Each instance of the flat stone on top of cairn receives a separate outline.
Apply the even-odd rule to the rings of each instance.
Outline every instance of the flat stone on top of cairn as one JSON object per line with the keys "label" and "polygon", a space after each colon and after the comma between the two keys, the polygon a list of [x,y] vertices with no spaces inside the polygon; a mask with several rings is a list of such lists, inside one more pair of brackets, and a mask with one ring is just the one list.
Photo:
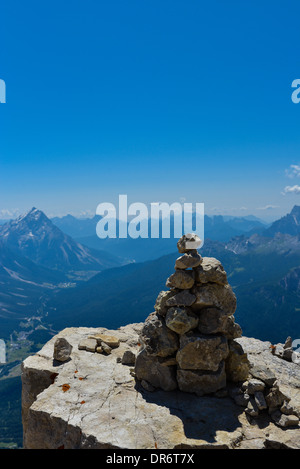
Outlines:
{"label": "flat stone on top of cairn", "polygon": [[197,234],[191,233],[182,236],[176,245],[181,256],[175,261],[175,272],[167,278],[166,285],[170,290],[159,292],[154,308],[156,310],[147,317],[140,335],[141,349],[136,358],[135,373],[137,380],[154,388],[170,391],[178,388],[182,391],[195,393],[200,396],[217,392],[225,387],[227,381],[244,381],[247,374],[247,361],[233,341],[242,335],[241,327],[233,321],[236,307],[236,297],[228,283],[226,273],[220,261],[214,258],[206,257],[202,258],[197,250],[202,243]]}

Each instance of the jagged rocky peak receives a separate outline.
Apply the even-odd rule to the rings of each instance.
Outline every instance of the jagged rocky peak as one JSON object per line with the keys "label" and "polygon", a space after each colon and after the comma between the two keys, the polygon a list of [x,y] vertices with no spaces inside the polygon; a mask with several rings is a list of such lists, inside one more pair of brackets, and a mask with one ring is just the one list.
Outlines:
{"label": "jagged rocky peak", "polygon": [[141,335],[142,349],[137,356],[135,368],[136,377],[144,384],[169,391],[175,389],[200,395],[225,392],[227,380],[240,381],[247,379],[249,371],[247,356],[234,340],[242,335],[241,327],[233,321],[236,308],[236,297],[228,283],[226,273],[220,261],[214,258],[201,257],[197,249],[202,243],[196,234],[186,234],[178,241],[177,246],[180,254],[175,263],[175,272],[170,275],[165,284],[170,290],[159,292],[155,306],[155,311],[146,319]]}

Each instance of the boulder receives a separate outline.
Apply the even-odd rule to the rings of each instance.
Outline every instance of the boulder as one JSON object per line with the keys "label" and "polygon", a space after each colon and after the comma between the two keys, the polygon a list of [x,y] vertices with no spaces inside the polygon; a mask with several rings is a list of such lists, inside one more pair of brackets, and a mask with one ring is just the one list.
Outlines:
{"label": "boulder", "polygon": [[287,427],[291,427],[298,426],[299,420],[299,418],[295,415],[289,415],[283,414],[278,410],[277,410],[271,414],[271,417],[274,422],[279,426],[284,428]]}
{"label": "boulder", "polygon": [[177,293],[169,296],[166,300],[165,303],[166,307],[178,306],[182,306],[189,307],[196,301],[196,296],[192,294],[187,290],[182,290]]}
{"label": "boulder", "polygon": [[54,349],[53,356],[54,360],[56,360],[60,362],[64,362],[68,360],[69,360],[73,348],[72,345],[63,337],[58,337],[55,342],[54,345]]}
{"label": "boulder", "polygon": [[254,394],[254,399],[257,406],[259,410],[262,410],[267,409],[267,406],[264,395],[262,391],[256,391]]}
{"label": "boulder", "polygon": [[140,338],[148,355],[152,356],[156,356],[165,357],[172,355],[178,350],[179,346],[179,342],[177,334],[172,331],[166,326],[165,321],[163,317],[158,317],[157,313],[151,313],[146,320],[142,329],[141,333]]}
{"label": "boulder", "polygon": [[141,381],[144,380],[148,383],[156,388],[160,388],[166,391],[171,391],[177,388],[176,373],[176,367],[164,364],[164,359],[157,357],[153,357],[148,355],[144,349],[136,356],[135,371],[135,375],[137,379]]}
{"label": "boulder", "polygon": [[217,371],[219,367],[220,362],[226,358],[228,354],[228,347],[226,338],[222,336],[212,336],[200,334],[195,334],[195,332],[190,332],[180,337],[180,347],[176,355],[176,359],[180,368],[182,369],[195,370],[200,370]]}
{"label": "boulder", "polygon": [[234,316],[232,315],[227,318],[225,327],[224,334],[227,338],[227,339],[231,340],[242,337],[242,330],[239,324],[236,323],[234,319]]}
{"label": "boulder", "polygon": [[226,378],[224,362],[221,362],[217,370],[215,371],[207,372],[196,370],[189,370],[177,369],[177,379],[179,390],[190,393],[194,393],[200,396],[207,394],[215,393],[226,386]]}
{"label": "boulder", "polygon": [[197,310],[209,307],[214,307],[219,309],[229,316],[233,315],[236,309],[236,297],[229,284],[225,285],[221,285],[217,284],[207,283],[208,284],[197,285],[192,288],[191,292],[196,296],[196,301],[192,304],[192,309]]}
{"label": "boulder", "polygon": [[285,349],[292,348],[292,346],[293,342],[291,337],[289,336],[288,336],[283,347]]}
{"label": "boulder", "polygon": [[166,286],[171,288],[182,289],[191,289],[194,284],[194,271],[177,270],[167,279]]}
{"label": "boulder", "polygon": [[199,318],[198,327],[199,331],[204,334],[210,334],[225,333],[227,330],[227,314],[223,311],[214,307],[210,307],[201,309],[198,314]]}
{"label": "boulder", "polygon": [[134,365],[136,360],[136,355],[130,350],[126,350],[123,355],[121,361],[122,364],[125,365]]}
{"label": "boulder", "polygon": [[195,314],[187,308],[173,307],[168,310],[166,317],[166,324],[168,328],[180,335],[184,334],[193,329],[197,327],[199,319],[196,314]]}
{"label": "boulder", "polygon": [[234,340],[228,341],[229,348],[229,352],[225,362],[226,370],[226,375],[228,380],[234,382],[243,382],[248,378],[249,374],[249,369],[250,365],[248,360],[247,353],[244,352],[243,347],[239,343]]}
{"label": "boulder", "polygon": [[263,381],[253,378],[252,378],[248,380],[246,389],[247,393],[252,395],[253,394],[256,392],[263,391],[265,390],[265,384]]}
{"label": "boulder", "polygon": [[266,385],[271,386],[275,383],[276,379],[276,377],[273,371],[266,364],[261,362],[262,363],[256,364],[250,368],[250,374],[254,377],[259,379],[263,381]]}
{"label": "boulder", "polygon": [[176,296],[176,291],[161,291],[158,296],[154,307],[156,313],[160,314],[161,316],[165,316],[167,312],[169,306],[168,301],[171,301],[172,297]]}
{"label": "boulder", "polygon": [[218,284],[223,285],[227,284],[227,276],[225,271],[220,261],[214,258],[208,257],[204,257],[201,264],[195,270],[195,283],[206,283],[210,282]]}
{"label": "boulder", "polygon": [[250,398],[245,411],[252,417],[257,417],[259,414],[259,409],[256,403],[254,398],[252,397],[250,397]]}
{"label": "boulder", "polygon": [[270,409],[273,409],[277,407],[281,407],[284,403],[284,402],[288,402],[290,401],[289,397],[282,393],[278,386],[273,386],[273,387],[269,389],[268,393],[265,395],[265,399],[267,404]]}
{"label": "boulder", "polygon": [[185,269],[198,267],[201,263],[202,262],[202,258],[198,252],[197,250],[194,250],[184,254],[180,257],[176,259],[175,264],[175,269]]}

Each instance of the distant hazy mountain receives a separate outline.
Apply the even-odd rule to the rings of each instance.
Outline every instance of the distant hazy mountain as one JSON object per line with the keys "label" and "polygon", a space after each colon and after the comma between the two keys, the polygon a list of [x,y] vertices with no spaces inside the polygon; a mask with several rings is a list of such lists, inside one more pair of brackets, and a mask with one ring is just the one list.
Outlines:
{"label": "distant hazy mountain", "polygon": [[279,254],[293,255],[294,253],[299,251],[300,247],[300,235],[294,236],[287,234],[276,232],[272,238],[271,237],[259,234],[255,234],[248,237],[244,235],[235,237],[226,243],[226,248],[237,254],[251,252],[272,253],[276,252]]}
{"label": "distant hazy mountain", "polygon": [[[266,251],[259,245],[238,253],[233,252],[228,244],[208,240],[200,251],[203,256],[216,257],[222,262],[227,273],[229,281],[237,296],[237,305],[236,320],[241,326],[245,335],[281,343],[289,334],[294,338],[300,337],[300,321],[299,317],[300,289],[296,286],[299,279],[300,245],[298,238],[282,237],[282,249],[278,249],[278,239],[266,246]],[[68,326],[93,326],[118,327],[129,322],[142,321],[153,311],[155,300],[160,290],[164,290],[166,278],[173,272],[177,251],[156,260],[133,264],[101,272],[83,285],[73,289],[61,291],[48,302],[49,314],[49,321],[58,329]],[[286,242],[294,246],[291,250],[283,248]]]}
{"label": "distant hazy mountain", "polygon": [[300,206],[295,205],[289,214],[286,215],[280,219],[272,223],[272,225],[264,231],[264,236],[274,236],[274,234],[279,232],[284,233],[291,235],[300,235]]}
{"label": "distant hazy mountain", "polygon": [[[92,219],[80,220],[71,216],[67,216],[60,219],[56,218],[52,220],[60,229],[66,233],[73,234],[77,241],[93,249],[104,250],[112,254],[131,259],[137,262],[142,262],[154,259],[173,252],[178,239],[173,237],[173,219],[171,218],[171,238],[143,238],[133,239],[129,237],[123,239],[119,238],[111,239],[100,239],[96,234],[96,225],[100,218],[96,216]],[[265,225],[255,217],[229,217],[226,221],[222,215],[209,217],[205,215],[204,219],[205,239],[225,242],[235,236],[247,233],[253,230],[261,231],[265,229]],[[75,236],[78,232],[83,233],[91,232],[89,235]],[[149,233],[151,233],[149,220]]]}
{"label": "distant hazy mountain", "polygon": [[105,252],[95,251],[78,243],[52,223],[42,211],[33,208],[30,212],[0,227],[0,238],[4,246],[44,267],[64,271],[98,271],[121,264],[121,260],[111,254]]}
{"label": "distant hazy mountain", "polygon": [[62,230],[66,234],[74,238],[81,238],[95,235],[96,231],[96,226],[101,216],[96,215],[92,218],[77,218],[71,215],[67,215],[62,217],[55,217],[51,219],[52,223]]}

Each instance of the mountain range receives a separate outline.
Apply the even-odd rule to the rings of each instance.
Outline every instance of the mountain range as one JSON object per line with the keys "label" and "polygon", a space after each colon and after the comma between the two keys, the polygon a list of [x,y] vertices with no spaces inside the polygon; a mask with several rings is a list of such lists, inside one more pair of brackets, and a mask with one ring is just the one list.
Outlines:
{"label": "mountain range", "polygon": [[[164,288],[164,280],[172,270],[176,255],[176,239],[115,239],[99,240],[108,250],[96,250],[79,243],[59,228],[41,211],[34,208],[26,214],[0,227],[0,324],[3,336],[23,318],[35,314],[41,300],[47,311],[46,323],[58,330],[66,325],[92,325],[104,323],[114,328],[127,322],[143,320],[151,311],[158,292]],[[238,314],[242,326],[260,339],[267,329],[258,322],[273,311],[272,332],[274,338],[286,332],[297,330],[299,289],[290,287],[297,283],[300,261],[300,207],[295,206],[290,213],[270,226],[266,226],[256,219],[236,219],[219,217],[205,218],[205,243],[201,250],[202,255],[219,258],[227,271],[229,280],[238,295]],[[96,225],[97,218],[81,220],[70,216],[60,219],[61,228],[66,221],[71,231],[76,226],[77,233],[86,233]],[[275,331],[274,316],[284,309],[284,304],[289,310],[285,314],[285,326]],[[228,233],[230,228],[235,235],[225,242],[218,238],[222,228]],[[215,226],[214,235],[209,239],[206,233],[212,233]],[[241,226],[249,231],[241,233]],[[134,262],[129,263],[127,258],[133,258]]]}
{"label": "mountain range", "polygon": [[[68,214],[67,216],[59,218],[53,218],[52,222],[79,242],[93,249],[106,251],[108,253],[122,257],[129,261],[142,262],[155,259],[159,257],[173,252],[175,239],[174,234],[174,220],[171,214],[170,219],[170,238],[143,238],[133,239],[129,237],[125,238],[112,238],[100,239],[96,234],[96,226],[101,217],[96,215],[92,218],[86,219],[78,219]],[[268,226],[256,217],[224,217],[220,215],[211,217],[204,215],[205,239],[225,242],[235,236],[262,231]],[[151,233],[151,221],[148,219],[148,232]]]}
{"label": "mountain range", "polygon": [[[165,280],[174,269],[174,263],[178,255],[176,248],[176,239],[127,239],[100,240],[95,235],[95,227],[99,218],[80,220],[70,216],[51,220],[41,211],[34,208],[26,214],[0,226],[0,337],[6,339],[8,362],[0,366],[0,445],[22,445],[20,362],[28,355],[36,352],[55,333],[68,326],[86,326],[116,328],[127,323],[143,321],[152,311],[158,292],[166,288]],[[289,214],[268,226],[255,218],[205,217],[205,242],[200,251],[202,256],[215,257],[221,261],[237,297],[236,321],[241,325],[244,335],[274,342],[283,342],[287,336],[300,338],[300,207],[295,206]],[[91,247],[79,240],[90,240]]]}
{"label": "mountain range", "polygon": [[7,223],[0,227],[0,237],[2,244],[17,253],[30,259],[34,262],[48,268],[65,272],[88,271],[99,271],[111,267],[122,264],[122,261],[115,256],[102,251],[95,251],[75,241],[68,235],[63,232],[41,211],[33,207],[29,212]]}
{"label": "mountain range", "polygon": [[[229,244],[208,240],[200,251],[203,256],[218,258],[225,267],[229,282],[237,295],[238,307],[235,316],[245,335],[275,342],[284,341],[287,336],[300,337],[299,305],[300,301],[300,238],[291,239],[290,235],[282,235],[278,234],[274,242],[269,244],[265,254],[261,245],[241,250],[238,254],[231,249]],[[83,284],[72,290],[61,291],[52,297],[48,304],[48,320],[57,331],[64,326],[92,326],[103,325],[113,328],[132,322],[142,322],[153,310],[154,303],[159,291],[166,289],[165,280],[173,270],[178,251],[151,261],[127,265],[101,272]],[[292,241],[291,249],[285,249],[288,241]]]}
{"label": "mountain range", "polygon": [[112,267],[122,265],[124,261],[109,253],[93,250],[78,243],[63,232],[51,222],[42,211],[32,208],[28,213],[8,222],[0,227],[0,336],[4,338],[8,337],[21,321],[35,315],[43,302],[42,298],[52,293],[56,289],[71,287],[72,282],[77,282],[90,277],[103,270]]}

